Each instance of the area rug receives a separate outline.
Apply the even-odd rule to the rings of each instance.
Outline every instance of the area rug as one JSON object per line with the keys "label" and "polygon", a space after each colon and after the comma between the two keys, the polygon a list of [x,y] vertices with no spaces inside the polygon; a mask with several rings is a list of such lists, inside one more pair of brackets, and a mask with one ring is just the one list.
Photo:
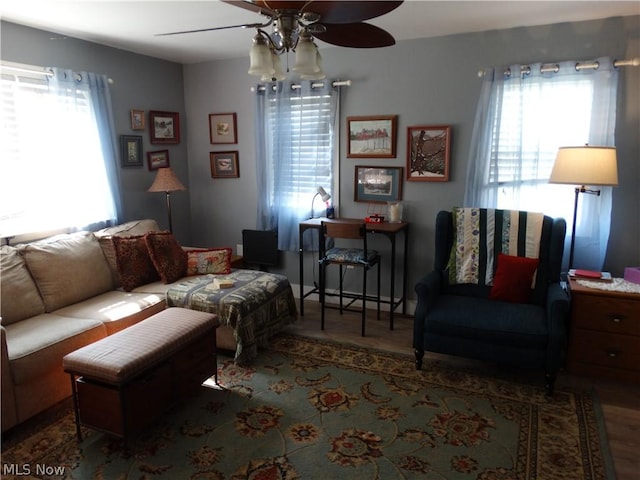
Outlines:
{"label": "area rug", "polygon": [[443,361],[426,360],[423,372],[414,370],[413,357],[287,335],[276,338],[251,367],[238,367],[229,359],[222,359],[218,369],[219,383],[172,409],[158,424],[130,443],[130,456],[123,455],[121,441],[83,427],[84,440],[77,444],[73,414],[67,405],[57,418],[25,437],[2,445],[3,478],[25,478],[25,471],[33,478],[130,479],[330,480],[335,479],[481,479],[485,480],[560,479],[596,479],[613,478],[609,454],[596,399],[589,393],[558,389],[552,401],[545,399],[542,386],[452,368]]}

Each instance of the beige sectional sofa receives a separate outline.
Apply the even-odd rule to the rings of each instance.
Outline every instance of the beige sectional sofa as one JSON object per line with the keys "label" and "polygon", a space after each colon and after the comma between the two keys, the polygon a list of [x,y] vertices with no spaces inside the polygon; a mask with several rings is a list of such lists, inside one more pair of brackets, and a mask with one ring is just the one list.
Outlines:
{"label": "beige sectional sofa", "polygon": [[[140,220],[93,233],[85,232],[57,236],[24,245],[0,247],[0,287],[2,404],[2,432],[24,421],[72,394],[69,377],[62,370],[62,357],[68,353],[141,321],[165,308],[165,292],[169,286],[157,281],[125,293],[119,286],[111,235],[131,236],[159,230],[154,220]],[[219,332],[218,343],[220,348],[235,349],[235,342],[231,328],[224,328],[230,332]]]}

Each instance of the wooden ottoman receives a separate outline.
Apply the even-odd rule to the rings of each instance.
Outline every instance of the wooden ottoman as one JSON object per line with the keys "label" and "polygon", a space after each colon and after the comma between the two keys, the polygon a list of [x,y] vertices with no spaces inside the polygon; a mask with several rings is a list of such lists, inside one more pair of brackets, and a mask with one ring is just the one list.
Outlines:
{"label": "wooden ottoman", "polygon": [[64,371],[70,374],[78,440],[82,439],[80,425],[85,426],[123,438],[126,452],[128,438],[152,423],[172,404],[198,387],[217,370],[216,343],[217,315],[181,308],[169,308],[133,326],[70,353],[63,358]]}

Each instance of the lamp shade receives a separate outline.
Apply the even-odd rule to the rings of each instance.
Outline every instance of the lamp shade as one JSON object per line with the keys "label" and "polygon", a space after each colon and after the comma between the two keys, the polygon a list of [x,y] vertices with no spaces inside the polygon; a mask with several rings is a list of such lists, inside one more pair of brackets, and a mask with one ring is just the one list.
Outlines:
{"label": "lamp shade", "polygon": [[148,192],[166,192],[186,190],[186,189],[176,176],[170,167],[158,168],[156,177],[152,185],[149,187]]}
{"label": "lamp shade", "polygon": [[322,201],[327,202],[330,198],[331,200],[331,195],[330,195],[326,192],[322,186],[318,186],[317,189],[317,194],[321,196]]}
{"label": "lamp shade", "polygon": [[292,69],[295,72],[302,75],[314,75],[320,73],[320,68],[317,62],[317,48],[313,41],[312,37],[307,34],[305,35],[301,35],[295,50],[296,55],[295,59],[295,63]]}
{"label": "lamp shade", "polygon": [[586,145],[575,147],[560,147],[555,161],[549,181],[549,183],[583,185],[601,185],[606,186],[618,185],[616,147],[590,146]]}
{"label": "lamp shade", "polygon": [[253,37],[253,44],[250,50],[250,67],[248,71],[249,74],[258,76],[271,75],[274,73],[274,68],[272,60],[271,51],[265,38],[259,33]]}

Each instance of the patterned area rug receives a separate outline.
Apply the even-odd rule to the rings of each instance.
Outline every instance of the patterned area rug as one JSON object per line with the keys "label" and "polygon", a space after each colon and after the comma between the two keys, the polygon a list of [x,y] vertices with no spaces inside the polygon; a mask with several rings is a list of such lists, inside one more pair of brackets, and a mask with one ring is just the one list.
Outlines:
{"label": "patterned area rug", "polygon": [[24,437],[12,439],[2,445],[2,478],[57,478],[100,479],[222,479],[287,480],[302,479],[481,479],[485,480],[558,479],[614,479],[598,407],[590,393],[559,390],[552,401],[545,400],[543,387],[451,369],[444,362],[426,361],[423,372],[415,371],[412,357],[292,336],[279,336],[251,367],[238,367],[229,359],[220,359],[218,388],[203,388],[201,393],[170,411],[159,424],[130,443],[131,456],[123,457],[120,441],[84,428],[84,442],[76,443],[73,415],[67,404],[55,418]]}

